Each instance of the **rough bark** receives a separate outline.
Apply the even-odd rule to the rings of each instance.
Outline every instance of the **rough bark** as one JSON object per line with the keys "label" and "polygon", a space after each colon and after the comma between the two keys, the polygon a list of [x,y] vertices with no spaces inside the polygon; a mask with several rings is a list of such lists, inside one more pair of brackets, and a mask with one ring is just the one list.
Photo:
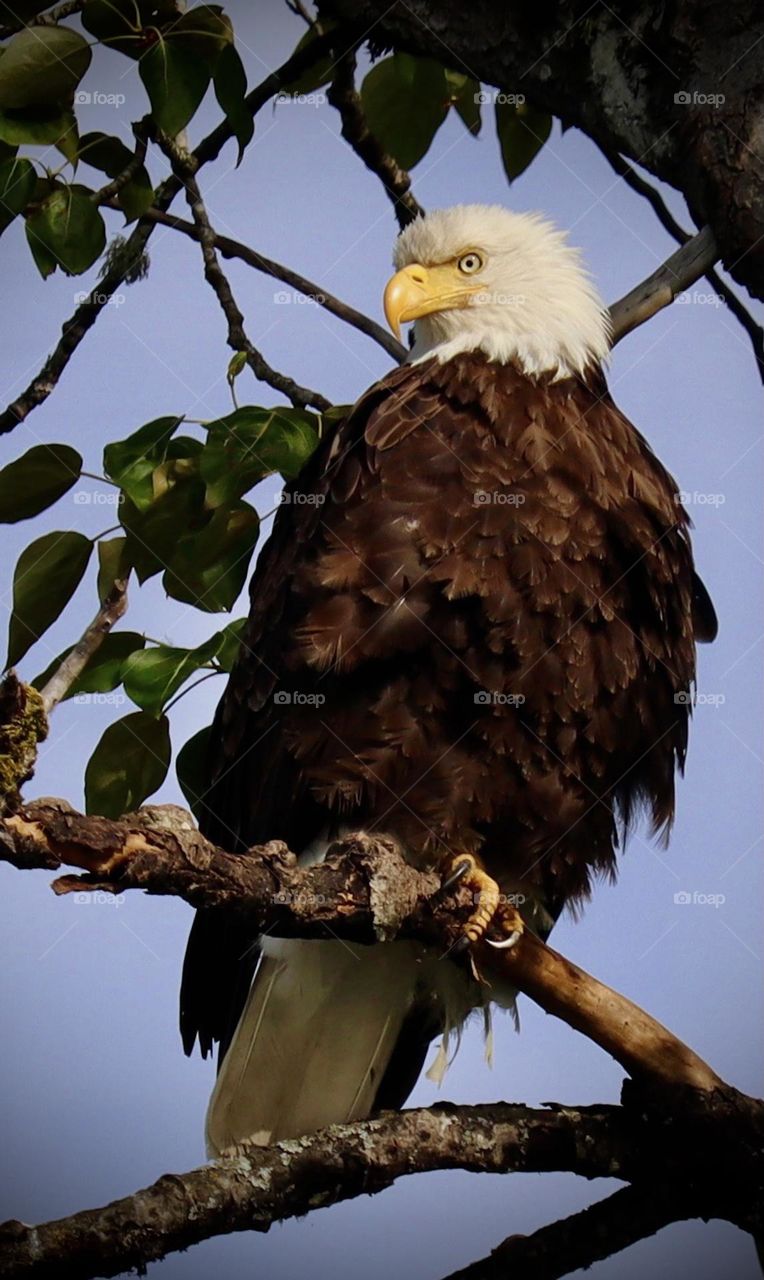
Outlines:
{"label": "rough bark", "polygon": [[758,298],[764,297],[764,200],[762,192],[764,121],[764,12],[754,0],[738,0],[721,6],[716,0],[678,0],[665,4],[638,2],[628,6],[574,3],[527,5],[499,0],[395,0],[320,0],[323,15],[352,19],[368,31],[374,50],[394,48],[435,57],[505,91],[524,93],[529,101],[559,117],[565,125],[577,125],[607,151],[621,153],[684,193],[698,227],[708,223],[716,238],[725,267]]}

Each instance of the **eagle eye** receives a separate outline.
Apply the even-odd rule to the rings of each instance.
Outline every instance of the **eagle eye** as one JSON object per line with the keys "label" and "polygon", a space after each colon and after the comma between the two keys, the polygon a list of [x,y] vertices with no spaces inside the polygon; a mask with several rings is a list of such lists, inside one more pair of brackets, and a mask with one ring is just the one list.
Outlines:
{"label": "eagle eye", "polygon": [[471,251],[458,258],[458,269],[465,274],[473,274],[480,270],[484,265],[482,256],[475,251]]}

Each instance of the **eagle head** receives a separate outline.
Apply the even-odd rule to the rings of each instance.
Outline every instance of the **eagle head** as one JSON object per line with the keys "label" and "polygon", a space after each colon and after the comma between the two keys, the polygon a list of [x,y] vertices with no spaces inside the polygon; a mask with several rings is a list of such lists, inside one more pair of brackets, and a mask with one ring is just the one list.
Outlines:
{"label": "eagle head", "polygon": [[475,204],[437,210],[416,219],[398,237],[394,251],[395,274],[388,283],[384,296],[385,315],[393,331],[399,336],[401,323],[415,322],[411,361],[435,357],[441,361],[467,351],[480,351],[493,361],[517,364],[529,377],[552,373],[554,379],[583,374],[606,357],[610,344],[609,314],[581,262],[579,253],[549,221],[539,215],[515,213],[502,207]]}

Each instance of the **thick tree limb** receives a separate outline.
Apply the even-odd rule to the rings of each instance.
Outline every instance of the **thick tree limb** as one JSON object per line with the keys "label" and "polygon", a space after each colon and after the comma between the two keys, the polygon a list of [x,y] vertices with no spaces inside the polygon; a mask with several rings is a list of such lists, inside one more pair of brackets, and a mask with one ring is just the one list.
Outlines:
{"label": "thick tree limb", "polygon": [[40,692],[44,710],[47,716],[63,698],[85,668],[115,624],[125,613],[127,606],[127,577],[115,581],[110,591],[91,622]]}
{"label": "thick tree limb", "polygon": [[228,330],[227,343],[234,351],[244,353],[249,366],[257,378],[287,397],[294,406],[302,408],[310,407],[325,410],[331,407],[331,402],[317,391],[301,386],[290,377],[274,369],[250,340],[244,328],[244,318],[234,296],[229,282],[220,265],[215,246],[216,234],[212,227],[195,177],[187,173],[184,179],[187,198],[202,251],[205,278],[214,292],[226,319]]}
{"label": "thick tree limb", "polygon": [[65,1274],[68,1280],[115,1275],[212,1236],[242,1230],[267,1230],[272,1223],[365,1194],[376,1194],[404,1175],[454,1168],[493,1173],[563,1171],[594,1177],[625,1176],[633,1163],[634,1141],[629,1118],[618,1107],[568,1108],[550,1111],[503,1104],[438,1108],[384,1115],[365,1122],[331,1127],[316,1134],[265,1148],[250,1145],[210,1166],[179,1175],[166,1175],[149,1187],[112,1204],[32,1228],[13,1220],[0,1226],[0,1276],[5,1280],[48,1280]]}
{"label": "thick tree limb", "polygon": [[611,1256],[676,1221],[699,1216],[689,1205],[684,1211],[673,1187],[669,1195],[664,1185],[648,1187],[626,1187],[576,1214],[540,1228],[530,1236],[516,1235],[508,1238],[485,1258],[449,1275],[445,1280],[507,1280],[508,1276],[531,1277],[535,1280],[555,1280]]}
{"label": "thick tree limb", "polygon": [[[214,232],[212,242],[216,250],[226,259],[236,258],[257,270],[290,286],[348,324],[371,338],[391,356],[400,363],[409,353],[382,325],[331,294],[327,290],[291,268],[265,256],[250,247],[230,237]],[[146,212],[146,217],[196,240],[200,238],[199,230],[193,223],[152,208]]]}
{"label": "thick tree limb", "polygon": [[348,53],[337,62],[334,78],[328,90],[328,100],[337,110],[341,119],[341,134],[361,160],[381,181],[386,193],[393,204],[396,218],[401,230],[424,211],[411,192],[411,178],[384,149],[368,129],[360,96],[355,87],[356,53]]}
{"label": "thick tree limb", "polygon": [[[53,883],[58,894],[89,888],[118,893],[133,887],[181,897],[195,907],[224,907],[251,920],[253,934],[267,930],[277,936],[325,937],[327,925],[335,936],[366,943],[405,936],[451,948],[460,937],[464,909],[473,905],[465,889],[439,897],[439,876],[412,868],[391,839],[360,834],[338,842],[324,863],[306,870],[297,866],[296,857],[279,841],[255,848],[244,855],[233,855],[212,846],[198,831],[188,813],[174,806],[153,806],[117,822],[79,815],[63,802],[40,801],[0,823],[0,856],[18,867],[55,869],[63,862],[86,870],[87,880],[67,875]],[[479,969],[502,976],[544,1008],[599,1044],[632,1076],[665,1087],[681,1085],[711,1091],[723,1082],[696,1054],[631,1001],[602,984],[526,931],[518,944],[509,951],[483,946],[476,957]]]}
{"label": "thick tree limb", "polygon": [[[119,256],[119,265],[107,271],[86,299],[64,323],[60,340],[37,374],[22,394],[0,413],[0,434],[11,431],[48,397],[55,388],[74,353],[112,297],[128,278],[132,266],[141,256],[156,224],[147,218],[140,218]],[[341,39],[335,30],[313,40],[310,46],[297,51],[278,69],[267,77],[247,95],[246,104],[253,116],[286,84],[307,70]],[[195,173],[203,165],[216,159],[225,143],[234,135],[227,121],[223,121],[203,139],[190,155],[189,161]],[[182,183],[176,174],[171,174],[157,189],[153,208],[163,212],[167,210],[180,190]]]}
{"label": "thick tree limb", "polygon": [[370,25],[375,49],[395,48],[438,58],[480,80],[508,91],[522,91],[533,104],[579,127],[599,145],[630,158],[684,194],[696,225],[712,227],[725,267],[758,298],[764,297],[764,207],[760,140],[764,107],[764,13],[756,0],[733,0],[721,6],[710,0],[688,0],[662,9],[646,0],[627,6],[600,4],[526,6],[517,0],[404,0],[321,0],[318,13]]}

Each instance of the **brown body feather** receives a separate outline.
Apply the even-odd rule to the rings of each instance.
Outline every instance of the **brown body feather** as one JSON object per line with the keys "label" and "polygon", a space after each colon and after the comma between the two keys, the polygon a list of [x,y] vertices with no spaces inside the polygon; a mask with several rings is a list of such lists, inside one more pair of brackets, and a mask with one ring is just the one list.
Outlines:
{"label": "brown body feather", "polygon": [[[503,887],[542,900],[551,916],[588,895],[593,873],[613,874],[620,827],[646,804],[656,830],[667,829],[674,813],[674,773],[684,765],[696,640],[712,637],[713,611],[693,568],[686,516],[672,478],[612,401],[601,378],[536,381],[476,354],[398,368],[368,392],[309,463],[280,512],[251,584],[252,605],[245,644],[219,709],[213,737],[213,775],[204,830],[229,849],[280,837],[296,850],[342,824],[396,833],[413,855],[433,861],[476,850]],[[189,946],[181,1001],[186,1048],[231,1035],[253,967],[240,957],[249,940],[219,920],[200,914]]]}

